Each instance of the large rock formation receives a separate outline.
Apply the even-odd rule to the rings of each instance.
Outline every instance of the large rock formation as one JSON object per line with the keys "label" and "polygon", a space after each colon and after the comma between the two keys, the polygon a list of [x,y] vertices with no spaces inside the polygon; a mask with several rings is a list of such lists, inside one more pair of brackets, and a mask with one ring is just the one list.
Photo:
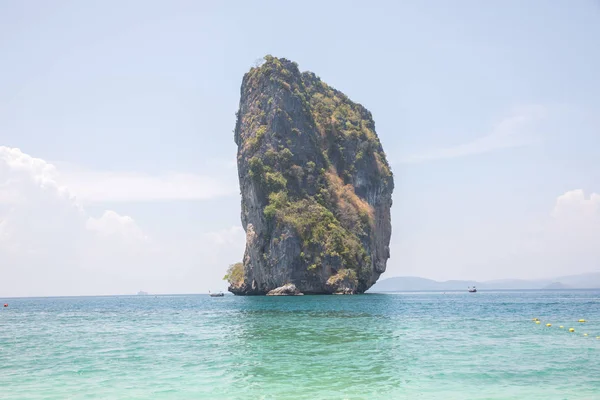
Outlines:
{"label": "large rock formation", "polygon": [[287,60],[267,56],[263,64],[250,70],[243,79],[234,140],[238,146],[237,160],[242,202],[241,220],[246,233],[246,248],[242,263],[234,264],[228,274],[231,293],[243,295],[261,295],[288,284],[294,284],[298,291],[306,294],[329,293],[362,293],[373,285],[386,268],[391,231],[390,214],[393,177],[377,135],[371,113],[362,106],[349,100],[347,96],[327,85],[311,72],[300,73],[297,64]]}

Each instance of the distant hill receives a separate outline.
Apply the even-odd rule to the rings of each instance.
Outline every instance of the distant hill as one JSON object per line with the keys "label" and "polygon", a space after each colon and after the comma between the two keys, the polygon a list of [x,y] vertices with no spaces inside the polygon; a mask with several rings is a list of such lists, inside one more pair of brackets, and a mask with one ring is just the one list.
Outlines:
{"label": "distant hill", "polygon": [[421,291],[438,291],[465,290],[471,286],[475,286],[479,289],[488,290],[511,290],[534,289],[585,289],[600,288],[600,272],[566,276],[545,280],[527,280],[511,279],[484,281],[482,282],[466,280],[459,280],[439,281],[418,277],[394,277],[381,280],[371,287],[370,293],[380,292]]}
{"label": "distant hill", "polygon": [[556,281],[569,286],[573,288],[600,288],[600,271],[595,273],[589,273],[576,275],[572,275],[555,278],[555,282]]}
{"label": "distant hill", "polygon": [[566,285],[560,282],[554,282],[544,287],[543,289],[549,290],[568,289],[572,289],[572,287],[568,285]]}

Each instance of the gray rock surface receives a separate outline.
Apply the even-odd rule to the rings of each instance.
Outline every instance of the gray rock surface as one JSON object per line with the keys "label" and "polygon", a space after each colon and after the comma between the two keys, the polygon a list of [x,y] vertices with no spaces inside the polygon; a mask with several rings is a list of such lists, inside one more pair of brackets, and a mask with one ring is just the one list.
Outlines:
{"label": "gray rock surface", "polygon": [[294,284],[287,284],[269,291],[266,296],[294,296],[303,295],[296,287]]}
{"label": "gray rock surface", "polygon": [[230,282],[229,292],[240,295],[264,295],[289,283],[305,294],[362,293],[375,283],[386,268],[391,233],[390,210],[392,203],[393,177],[377,135],[371,113],[359,104],[352,102],[342,93],[328,86],[311,72],[301,73],[294,62],[267,56],[264,65],[252,69],[244,76],[234,139],[238,147],[237,161],[241,195],[241,220],[246,233],[246,249],[243,257],[244,279],[237,282]]}

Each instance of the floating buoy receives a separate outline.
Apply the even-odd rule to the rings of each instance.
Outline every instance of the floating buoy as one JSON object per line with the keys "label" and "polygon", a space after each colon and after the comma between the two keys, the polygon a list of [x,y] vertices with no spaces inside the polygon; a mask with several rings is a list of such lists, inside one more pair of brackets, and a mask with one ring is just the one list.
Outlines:
{"label": "floating buoy", "polygon": [[551,327],[551,324],[549,323],[546,324],[547,327]]}
{"label": "floating buoy", "polygon": [[8,303],[6,303],[5,302],[4,307],[8,307]]}
{"label": "floating buoy", "polygon": [[582,323],[586,322],[586,320],[584,319],[579,319],[579,321],[577,322]]}
{"label": "floating buoy", "polygon": [[539,320],[534,322],[536,322],[536,324],[540,324],[540,321]]}
{"label": "floating buoy", "polygon": [[574,332],[575,331],[574,328],[569,328],[569,332]]}
{"label": "floating buoy", "polygon": [[596,336],[598,337],[596,338],[600,340],[600,336]]}
{"label": "floating buoy", "polygon": [[537,318],[533,318],[533,321],[539,321],[539,319]]}
{"label": "floating buoy", "polygon": [[586,334],[585,332],[583,336],[588,336],[587,332]]}
{"label": "floating buoy", "polygon": [[563,329],[565,327],[561,325],[561,326],[558,327],[561,329]]}

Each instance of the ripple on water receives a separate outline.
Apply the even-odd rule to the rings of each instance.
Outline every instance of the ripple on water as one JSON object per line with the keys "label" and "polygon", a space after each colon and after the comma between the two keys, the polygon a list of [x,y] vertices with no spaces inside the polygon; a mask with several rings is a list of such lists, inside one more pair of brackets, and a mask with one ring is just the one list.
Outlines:
{"label": "ripple on water", "polygon": [[[546,292],[531,291],[445,295],[434,293],[351,296],[309,296],[285,298],[228,296],[217,300],[204,296],[186,296],[11,299],[11,308],[0,311],[0,386],[2,399],[105,399],[114,398],[143,399],[378,399],[401,398],[443,399],[571,398],[575,392],[579,398],[599,398],[600,378],[600,321],[599,293],[594,291]],[[576,333],[557,328],[575,325]],[[589,321],[583,326],[575,322],[582,317]],[[545,323],[531,323],[535,316]],[[590,337],[583,337],[583,327]]]}

